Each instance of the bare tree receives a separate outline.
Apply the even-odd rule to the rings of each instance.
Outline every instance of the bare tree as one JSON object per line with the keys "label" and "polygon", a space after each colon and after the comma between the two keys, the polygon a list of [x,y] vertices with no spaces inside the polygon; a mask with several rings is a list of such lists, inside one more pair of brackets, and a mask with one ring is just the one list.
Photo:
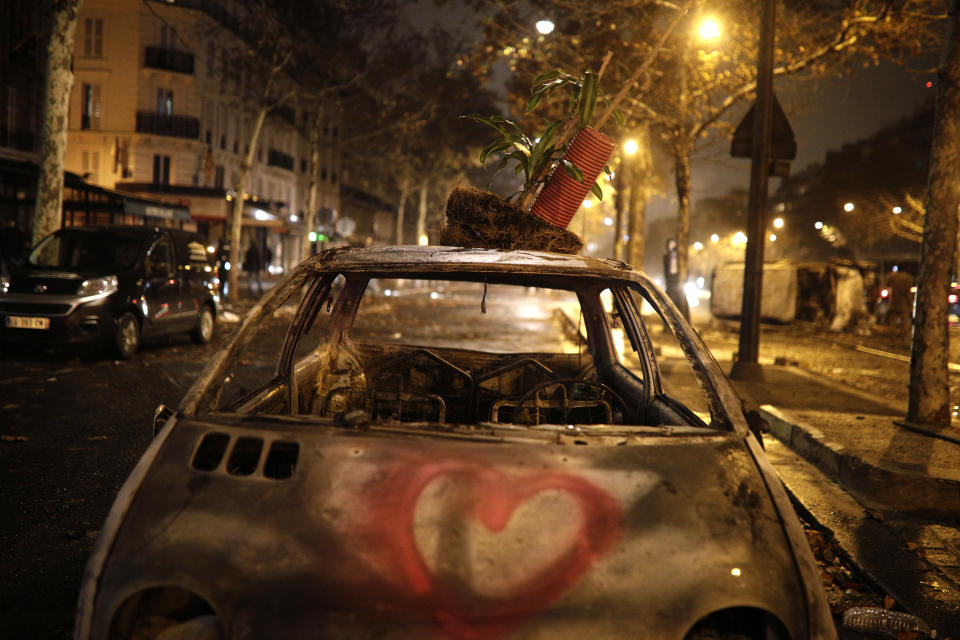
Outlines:
{"label": "bare tree", "polygon": [[65,152],[67,142],[69,99],[74,79],[72,68],[76,23],[82,0],[54,0],[50,3],[51,17],[50,31],[46,49],[46,80],[40,144],[40,172],[37,185],[36,204],[33,225],[33,243],[61,227]]}
{"label": "bare tree", "polygon": [[948,342],[947,298],[950,286],[951,271],[956,262],[960,183],[957,179],[957,167],[960,163],[960,0],[951,0],[940,68],[933,142],[925,214],[910,373],[908,421],[940,428],[949,426],[951,417],[948,381]]}
{"label": "bare tree", "polygon": [[[679,245],[681,277],[686,278],[691,206],[692,154],[733,134],[733,123],[726,120],[734,108],[753,97],[756,89],[755,70],[757,38],[752,17],[754,3],[731,1],[722,6],[724,38],[714,45],[697,41],[694,28],[707,9],[706,3],[693,3],[680,39],[658,61],[650,91],[630,94],[631,123],[646,122],[659,137],[673,158],[675,188],[678,204],[676,237]],[[663,0],[630,0],[605,4],[555,0],[534,1],[490,0],[495,16],[484,21],[486,40],[473,58],[480,68],[489,68],[492,58],[505,54],[517,74],[511,84],[513,105],[521,109],[532,77],[553,66],[575,71],[588,68],[608,49],[615,53],[603,85],[615,86],[631,75],[666,22],[658,17],[681,10],[681,4]],[[802,2],[779,11],[776,77],[804,72],[817,76],[839,75],[854,65],[874,64],[883,59],[906,60],[936,40],[936,25],[943,17],[932,0],[907,0],[898,4],[885,0],[849,0],[829,4]],[[540,38],[531,33],[532,15],[550,15],[557,24],[557,32]]]}

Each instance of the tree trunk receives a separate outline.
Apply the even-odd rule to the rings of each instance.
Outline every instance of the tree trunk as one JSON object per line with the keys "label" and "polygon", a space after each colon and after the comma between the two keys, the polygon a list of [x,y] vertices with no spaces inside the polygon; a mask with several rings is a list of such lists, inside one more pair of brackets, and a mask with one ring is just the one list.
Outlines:
{"label": "tree trunk", "polygon": [[933,142],[932,146],[917,298],[917,309],[913,336],[907,421],[938,427],[949,427],[951,414],[948,381],[948,299],[952,266],[956,250],[960,196],[957,169],[960,164],[960,40],[960,0],[952,0],[940,68]]}
{"label": "tree trunk", "polygon": [[397,214],[396,233],[396,245],[403,245],[403,232],[406,202],[409,195],[410,183],[409,177],[405,176],[401,181],[400,187],[401,191]]}
{"label": "tree trunk", "polygon": [[426,235],[426,222],[428,207],[428,200],[429,182],[425,177],[421,183],[419,190],[419,200],[417,226],[417,244],[421,244]]}
{"label": "tree trunk", "polygon": [[46,79],[40,147],[40,171],[38,179],[32,237],[33,245],[47,235],[61,227],[64,171],[64,161],[67,139],[70,96],[74,78],[72,67],[75,33],[81,0],[58,0],[53,2],[50,39],[47,44]]}
{"label": "tree trunk", "polygon": [[235,296],[239,297],[239,273],[242,263],[244,249],[241,245],[242,215],[247,181],[254,161],[257,144],[269,107],[261,106],[257,113],[248,141],[248,150],[242,161],[234,196],[230,222],[231,267],[228,281],[229,289]]}
{"label": "tree trunk", "polygon": [[311,255],[311,243],[308,235],[316,229],[317,196],[319,177],[321,149],[320,140],[320,130],[322,125],[323,111],[322,106],[316,113],[309,134],[310,157],[309,164],[309,175],[308,196],[304,220],[305,232],[302,238],[301,247],[301,260],[305,259]]}
{"label": "tree trunk", "polygon": [[[647,201],[646,194],[646,175],[641,166],[643,160],[639,157],[635,157],[630,165],[628,179],[630,183],[627,212],[628,216],[628,239],[625,261],[636,269],[644,270],[645,248],[645,217]],[[642,148],[638,148],[638,155],[645,152]]]}
{"label": "tree trunk", "polygon": [[630,193],[628,203],[628,241],[625,260],[637,269],[644,270],[645,250],[645,216],[649,190],[648,183],[652,174],[653,166],[650,144],[649,132],[646,127],[641,127],[636,130],[637,151],[631,161],[627,178],[630,184]]}
{"label": "tree trunk", "polygon": [[688,259],[691,201],[691,156],[694,144],[685,137],[681,137],[674,145],[675,177],[676,192],[678,201],[677,240],[679,278],[681,287],[686,283],[688,268]]}

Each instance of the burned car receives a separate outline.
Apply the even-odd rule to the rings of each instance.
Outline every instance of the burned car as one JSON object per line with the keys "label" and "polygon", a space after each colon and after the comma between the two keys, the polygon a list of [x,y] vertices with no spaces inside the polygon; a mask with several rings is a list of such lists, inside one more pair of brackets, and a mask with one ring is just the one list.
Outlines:
{"label": "burned car", "polygon": [[[393,247],[326,251],[303,262],[259,301],[174,411],[158,409],[155,437],[116,499],[87,568],[78,605],[75,639],[178,637],[243,638],[606,638],[836,638],[817,568],[787,496],[745,419],[738,397],[697,335],[650,279],[619,262],[547,253],[451,248]],[[277,341],[267,363],[255,347]],[[282,343],[272,334],[285,325]]]}

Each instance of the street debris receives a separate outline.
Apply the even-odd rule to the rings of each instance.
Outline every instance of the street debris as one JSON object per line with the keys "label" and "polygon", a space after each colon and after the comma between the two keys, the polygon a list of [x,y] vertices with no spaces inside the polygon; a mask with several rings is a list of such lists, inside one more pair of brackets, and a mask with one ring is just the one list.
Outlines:
{"label": "street debris", "polygon": [[908,613],[892,611],[878,607],[861,607],[848,609],[843,617],[843,625],[846,629],[906,640],[916,638],[936,638],[937,634],[935,630],[931,630],[927,624],[919,618]]}

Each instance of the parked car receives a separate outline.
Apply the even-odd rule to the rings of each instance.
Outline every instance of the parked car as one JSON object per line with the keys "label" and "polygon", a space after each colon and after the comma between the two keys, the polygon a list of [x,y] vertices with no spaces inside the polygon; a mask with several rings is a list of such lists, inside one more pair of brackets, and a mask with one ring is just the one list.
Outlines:
{"label": "parked car", "polygon": [[[160,406],[155,419],[155,438],[118,495],[85,571],[75,627],[75,640],[167,637],[252,638],[743,639],[836,638],[816,564],[794,511],[743,412],[740,401],[701,340],[651,280],[619,262],[538,252],[416,247],[329,250],[306,260],[270,290],[206,367],[175,411]],[[265,362],[256,348],[281,321],[289,324],[282,346],[262,349],[276,356]]]}
{"label": "parked car", "polygon": [[138,226],[64,227],[41,240],[23,262],[13,265],[0,283],[0,340],[43,343],[99,343],[118,357],[129,358],[137,351],[142,336],[175,332],[189,332],[197,343],[207,343],[213,335],[219,302],[217,272],[208,259],[202,236],[184,231]]}

